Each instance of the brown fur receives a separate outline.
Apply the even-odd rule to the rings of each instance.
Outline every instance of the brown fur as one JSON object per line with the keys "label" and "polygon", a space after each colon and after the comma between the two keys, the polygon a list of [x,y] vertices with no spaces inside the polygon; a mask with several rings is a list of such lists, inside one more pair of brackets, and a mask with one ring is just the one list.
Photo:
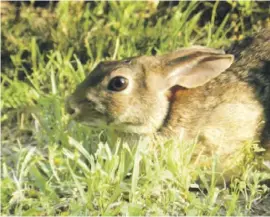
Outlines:
{"label": "brown fur", "polygon": [[[198,152],[209,156],[213,154],[219,155],[222,161],[220,171],[232,167],[231,159],[233,155],[242,149],[247,142],[256,141],[261,141],[265,147],[270,149],[270,33],[269,28],[231,48],[228,52],[234,54],[235,60],[231,67],[232,55],[226,55],[223,51],[200,47],[187,48],[162,56],[145,56],[130,58],[126,60],[100,63],[71,96],[67,103],[67,110],[74,115],[77,120],[86,122],[92,126],[111,127],[120,132],[125,132],[142,136],[153,135],[163,138],[169,138],[184,135],[183,140],[188,141],[198,139]],[[107,87],[111,78],[119,75],[128,78],[130,82],[128,88],[121,92],[108,91]]]}

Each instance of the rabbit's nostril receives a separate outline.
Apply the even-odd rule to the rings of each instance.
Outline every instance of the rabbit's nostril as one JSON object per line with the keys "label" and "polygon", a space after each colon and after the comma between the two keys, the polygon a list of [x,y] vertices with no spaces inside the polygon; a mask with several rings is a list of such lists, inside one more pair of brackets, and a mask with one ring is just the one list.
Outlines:
{"label": "rabbit's nostril", "polygon": [[72,108],[69,106],[67,106],[67,110],[66,108],[67,113],[71,115],[75,114],[76,110]]}
{"label": "rabbit's nostril", "polygon": [[80,112],[79,108],[75,107],[75,108],[70,107],[72,106],[68,106],[67,105],[66,110],[69,115],[75,116]]}
{"label": "rabbit's nostril", "polygon": [[65,109],[68,114],[73,115],[74,115],[79,112],[79,110],[76,106],[72,105],[73,104],[69,101],[71,100],[67,100],[66,102]]}

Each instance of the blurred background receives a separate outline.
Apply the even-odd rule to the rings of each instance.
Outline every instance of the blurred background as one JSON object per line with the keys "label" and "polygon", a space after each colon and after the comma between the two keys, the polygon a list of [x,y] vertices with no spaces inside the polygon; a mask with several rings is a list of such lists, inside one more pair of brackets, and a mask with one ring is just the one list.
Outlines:
{"label": "blurred background", "polygon": [[141,54],[154,54],[193,44],[201,44],[216,47],[223,47],[236,40],[240,40],[251,31],[257,31],[261,28],[269,25],[270,3],[266,1],[206,1],[198,2],[176,1],[165,1],[152,0],[143,2],[106,1],[102,2],[66,1],[31,1],[1,2],[2,69],[9,77],[16,76],[21,80],[25,79],[25,74],[22,69],[18,70],[21,66],[31,73],[33,65],[32,51],[34,44],[47,59],[46,54],[56,49],[61,53],[76,55],[82,63],[92,63],[105,58],[121,58]]}

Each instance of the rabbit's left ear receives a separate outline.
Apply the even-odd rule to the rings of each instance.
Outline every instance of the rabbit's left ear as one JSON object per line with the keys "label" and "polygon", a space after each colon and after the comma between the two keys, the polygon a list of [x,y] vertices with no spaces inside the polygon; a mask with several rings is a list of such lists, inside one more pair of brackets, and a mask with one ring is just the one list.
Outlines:
{"label": "rabbit's left ear", "polygon": [[170,88],[177,85],[187,88],[194,88],[203,85],[212,79],[216,77],[230,67],[234,59],[234,55],[226,54],[222,51],[204,47],[191,47],[179,51],[173,54],[167,56],[161,57],[164,64],[164,68],[163,75],[166,82],[166,88]]}

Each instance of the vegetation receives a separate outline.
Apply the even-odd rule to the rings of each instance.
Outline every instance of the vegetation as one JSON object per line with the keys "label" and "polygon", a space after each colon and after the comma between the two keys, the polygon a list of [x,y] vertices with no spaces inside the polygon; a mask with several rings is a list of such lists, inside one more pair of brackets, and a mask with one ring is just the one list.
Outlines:
{"label": "vegetation", "polygon": [[2,154],[1,165],[1,214],[9,215],[147,215],[270,215],[269,204],[269,188],[263,183],[270,175],[257,169],[260,159],[253,154],[262,150],[252,143],[246,151],[246,160],[241,164],[242,177],[234,177],[230,185],[217,185],[215,167],[218,162],[214,155],[211,169],[200,167],[190,160],[196,144],[186,144],[175,141],[169,141],[164,144],[149,144],[143,140],[134,148],[117,140],[112,132],[102,132],[87,127],[73,121],[64,111],[65,99],[93,68],[100,61],[106,59],[117,59],[144,54],[160,54],[185,46],[197,44],[221,48],[228,47],[233,41],[238,40],[269,24],[270,7],[267,2],[242,1],[212,2],[160,2],[156,1],[142,2],[68,2],[64,1],[47,3],[40,8],[37,2],[15,4],[1,1],[1,50],[2,54],[1,85],[1,122],[2,126],[1,133]]}

